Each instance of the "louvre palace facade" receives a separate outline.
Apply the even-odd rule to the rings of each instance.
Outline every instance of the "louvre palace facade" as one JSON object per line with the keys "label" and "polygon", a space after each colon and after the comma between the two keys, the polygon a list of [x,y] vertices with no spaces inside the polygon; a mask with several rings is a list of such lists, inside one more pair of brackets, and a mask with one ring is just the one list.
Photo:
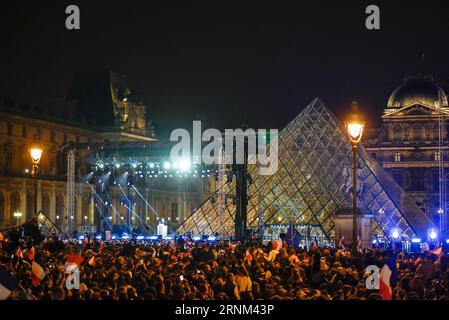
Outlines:
{"label": "louvre palace facade", "polygon": [[[89,159],[95,151],[89,146],[106,143],[140,142],[150,144],[158,141],[145,105],[127,86],[124,76],[107,71],[76,73],[66,96],[60,99],[52,99],[36,105],[21,105],[5,98],[0,99],[0,227],[6,227],[22,223],[33,216],[35,212],[43,211],[62,231],[70,218],[67,213],[67,151],[70,146],[74,147],[76,157],[75,166],[76,177],[73,220],[76,229],[101,231],[102,222],[98,200],[92,189],[83,178],[91,169]],[[144,188],[139,190],[160,216],[174,220],[181,220],[202,202],[204,190],[196,187],[181,187],[169,183],[162,187]],[[31,164],[30,149],[33,145],[41,147],[43,152],[39,167],[37,183],[37,211],[34,205],[34,181],[31,175]],[[126,209],[120,205],[120,191],[115,188],[110,189],[110,201],[118,214],[110,215],[111,224],[121,224],[120,215],[126,215]],[[141,198],[136,197],[135,210],[147,224],[156,224],[156,217]],[[18,220],[14,216],[15,211],[23,215]],[[200,187],[206,188],[207,184]]]}

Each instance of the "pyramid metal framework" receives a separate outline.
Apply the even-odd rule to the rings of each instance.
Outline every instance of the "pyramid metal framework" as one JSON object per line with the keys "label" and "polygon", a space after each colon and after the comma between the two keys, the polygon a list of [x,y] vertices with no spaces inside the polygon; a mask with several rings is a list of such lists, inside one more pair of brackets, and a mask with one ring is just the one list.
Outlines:
{"label": "pyramid metal framework", "polygon": [[[252,181],[248,188],[248,227],[257,228],[263,225],[283,224],[310,225],[317,226],[322,236],[329,241],[335,240],[335,225],[333,217],[336,210],[342,208],[352,208],[352,149],[343,126],[326,106],[317,97],[279,133],[279,141],[278,152],[279,164],[277,172],[270,176],[259,175],[258,165],[248,165],[248,171]],[[360,145],[358,161],[358,173],[360,184],[357,188],[359,195],[358,203],[373,214],[372,231],[374,236],[388,236],[394,227],[402,231],[402,238],[409,239],[416,236],[425,237],[428,228],[433,227],[431,220],[419,209],[412,198],[406,194],[384,169]],[[218,233],[222,236],[233,236],[236,207],[234,198],[235,182],[226,182],[226,179],[220,179],[217,184],[217,192],[204,202],[201,207],[194,211],[178,229],[181,234],[188,232],[194,235],[208,235]]]}

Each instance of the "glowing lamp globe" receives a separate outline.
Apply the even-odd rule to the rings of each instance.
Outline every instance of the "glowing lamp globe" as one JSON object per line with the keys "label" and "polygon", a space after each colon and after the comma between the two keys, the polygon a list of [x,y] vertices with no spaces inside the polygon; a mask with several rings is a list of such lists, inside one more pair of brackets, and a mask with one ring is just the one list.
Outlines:
{"label": "glowing lamp globe", "polygon": [[30,150],[30,154],[33,162],[35,163],[39,163],[40,160],[42,155],[43,150],[40,148],[33,148]]}
{"label": "glowing lamp globe", "polygon": [[359,111],[359,107],[358,102],[354,101],[351,106],[352,106],[352,109],[350,113],[347,117],[345,121],[345,122],[348,132],[350,140],[353,143],[358,143],[361,139],[363,134],[363,130],[365,125],[365,120],[363,116]]}

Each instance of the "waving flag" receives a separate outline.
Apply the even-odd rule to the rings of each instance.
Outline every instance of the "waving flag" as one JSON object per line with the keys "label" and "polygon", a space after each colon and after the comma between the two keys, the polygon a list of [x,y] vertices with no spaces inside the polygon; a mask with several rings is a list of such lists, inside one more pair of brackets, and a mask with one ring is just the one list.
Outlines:
{"label": "waving flag", "polygon": [[67,256],[66,263],[73,263],[78,265],[79,267],[84,260],[84,258],[82,256],[74,254],[70,254]]}
{"label": "waving flag", "polygon": [[19,247],[21,246],[19,246],[15,254],[17,257],[17,258],[22,259],[24,258],[23,252],[21,248]]}
{"label": "waving flag", "polygon": [[0,269],[0,300],[6,300],[12,291],[17,289],[18,288],[18,284],[16,280],[8,271],[4,269]]}
{"label": "waving flag", "polygon": [[33,261],[35,257],[35,248],[33,245],[32,247],[28,252],[28,260]]}
{"label": "waving flag", "polygon": [[440,247],[435,249],[431,251],[430,252],[430,253],[438,256],[442,255],[443,251],[442,253],[442,247]]}
{"label": "waving flag", "polygon": [[96,264],[95,257],[93,256],[88,260],[88,264],[91,266],[95,266]]}
{"label": "waving flag", "polygon": [[379,294],[382,300],[392,300],[392,289],[390,285],[390,280],[392,273],[388,265],[389,264],[385,264],[381,270],[380,274],[379,285]]}
{"label": "waving flag", "polygon": [[388,258],[388,259],[387,263],[390,270],[391,270],[390,285],[394,285],[393,286],[397,284],[398,276],[396,256],[395,252],[393,252]]}
{"label": "waving flag", "polygon": [[245,253],[245,257],[248,262],[251,262],[252,260],[252,256],[249,250],[247,249]]}
{"label": "waving flag", "polygon": [[42,255],[38,252],[35,256],[35,258],[32,263],[31,270],[32,268],[32,282],[33,286],[38,286],[43,279],[45,278],[46,274],[44,267],[44,264],[42,259]]}

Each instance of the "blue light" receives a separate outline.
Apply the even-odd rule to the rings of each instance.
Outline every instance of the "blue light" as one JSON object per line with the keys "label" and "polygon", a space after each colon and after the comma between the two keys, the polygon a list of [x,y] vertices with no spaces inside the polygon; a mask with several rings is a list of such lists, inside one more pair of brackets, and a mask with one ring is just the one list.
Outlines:
{"label": "blue light", "polygon": [[391,235],[396,241],[400,236],[400,231],[396,228],[394,228],[391,233]]}
{"label": "blue light", "polygon": [[85,236],[83,235],[82,235],[77,238],[80,240],[84,240]]}
{"label": "blue light", "polygon": [[432,230],[429,235],[429,236],[431,240],[435,240],[437,238],[437,234],[436,231]]}
{"label": "blue light", "polygon": [[377,239],[373,239],[372,242],[372,244],[377,244],[378,240],[377,242]]}
{"label": "blue light", "polygon": [[117,236],[116,235],[112,235],[111,240],[116,240],[117,238]]}
{"label": "blue light", "polygon": [[102,238],[102,236],[101,235],[97,235],[96,238],[97,240],[101,240]]}
{"label": "blue light", "polygon": [[449,239],[447,239],[446,242],[447,243],[449,244]]}
{"label": "blue light", "polygon": [[209,241],[215,241],[216,239],[216,237],[214,236],[210,236],[206,239]]}
{"label": "blue light", "polygon": [[412,241],[412,243],[421,243],[421,239],[419,238],[413,238]]}
{"label": "blue light", "polygon": [[159,238],[156,236],[150,236],[149,239],[152,240],[156,240]]}
{"label": "blue light", "polygon": [[201,240],[201,237],[199,236],[195,236],[192,238],[194,241],[198,241]]}
{"label": "blue light", "polygon": [[136,239],[139,240],[143,240],[144,238],[144,236],[140,235],[141,236],[137,236]]}
{"label": "blue light", "polygon": [[167,240],[173,240],[173,237],[172,236],[168,236],[164,239]]}

